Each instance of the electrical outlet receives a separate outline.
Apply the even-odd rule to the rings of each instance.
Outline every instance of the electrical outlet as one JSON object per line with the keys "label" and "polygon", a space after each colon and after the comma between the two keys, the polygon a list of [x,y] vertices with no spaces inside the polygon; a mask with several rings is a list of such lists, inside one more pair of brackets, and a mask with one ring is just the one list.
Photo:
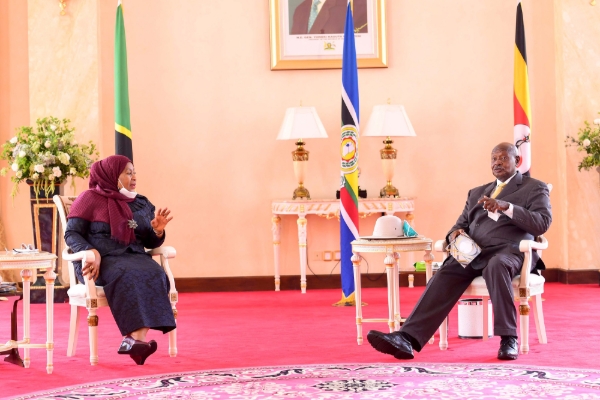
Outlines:
{"label": "electrical outlet", "polygon": [[341,252],[340,250],[337,250],[333,251],[333,260],[336,261],[340,261],[341,259]]}
{"label": "electrical outlet", "polygon": [[333,259],[333,255],[332,251],[324,251],[323,254],[323,261],[332,261]]}

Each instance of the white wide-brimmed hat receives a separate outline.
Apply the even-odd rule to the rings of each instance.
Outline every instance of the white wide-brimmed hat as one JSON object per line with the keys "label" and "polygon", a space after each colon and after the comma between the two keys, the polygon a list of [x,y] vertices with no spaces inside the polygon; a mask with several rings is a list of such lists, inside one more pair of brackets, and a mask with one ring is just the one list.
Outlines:
{"label": "white wide-brimmed hat", "polygon": [[374,229],[372,236],[364,236],[360,239],[396,239],[404,237],[403,228],[403,221],[399,217],[392,215],[386,215],[378,218],[376,221]]}

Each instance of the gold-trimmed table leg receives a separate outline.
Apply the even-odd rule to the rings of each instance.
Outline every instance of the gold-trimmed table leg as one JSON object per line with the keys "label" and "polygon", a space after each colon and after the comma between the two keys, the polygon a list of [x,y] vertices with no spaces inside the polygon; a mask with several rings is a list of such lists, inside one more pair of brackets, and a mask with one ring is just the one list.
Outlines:
{"label": "gold-trimmed table leg", "polygon": [[354,278],[355,288],[355,299],[356,313],[357,335],[357,341],[358,345],[362,345],[363,341],[362,328],[362,307],[361,284],[361,279],[360,264],[361,258],[359,253],[353,253],[353,256],[351,257],[351,261],[353,265]]}
{"label": "gold-trimmed table leg", "polygon": [[[30,284],[32,277],[36,271],[36,269],[25,269],[21,271],[22,282],[23,284],[23,322],[24,326],[23,341],[26,345],[30,343]],[[24,357],[23,362],[25,368],[29,368],[30,364],[30,347],[24,347]]]}
{"label": "gold-trimmed table leg", "polygon": [[386,267],[387,277],[388,304],[388,324],[390,332],[394,332],[396,327],[395,318],[395,292],[394,287],[395,278],[394,280],[395,260],[393,254],[388,253],[384,259],[384,263]]}
{"label": "gold-trimmed table leg", "polygon": [[277,215],[273,213],[272,220],[273,248],[274,250],[274,273],[275,287],[275,291],[280,291],[280,226],[281,218]]}
{"label": "gold-trimmed table leg", "polygon": [[53,340],[53,315],[54,293],[54,285],[56,277],[56,273],[54,271],[54,264],[52,267],[47,269],[44,277],[46,284],[46,320],[47,338],[46,342],[47,356],[47,365],[46,369],[48,374],[53,373],[53,351],[54,347]]}
{"label": "gold-trimmed table leg", "polygon": [[302,294],[305,294],[307,285],[306,280],[307,258],[306,237],[307,239],[307,220],[305,214],[299,214],[299,217],[297,221],[298,228],[299,250],[300,258],[301,286],[301,290]]}

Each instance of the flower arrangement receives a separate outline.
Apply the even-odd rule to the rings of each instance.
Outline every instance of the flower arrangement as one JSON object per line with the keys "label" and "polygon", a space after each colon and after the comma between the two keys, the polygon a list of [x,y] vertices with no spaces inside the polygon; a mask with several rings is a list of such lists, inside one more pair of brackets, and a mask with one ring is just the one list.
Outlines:
{"label": "flower arrangement", "polygon": [[583,169],[588,170],[595,166],[600,168],[600,118],[593,120],[594,126],[585,121],[585,127],[579,130],[577,138],[569,136],[567,136],[567,145],[577,145],[578,151],[585,151],[587,154],[579,164],[577,169],[581,171]]}
{"label": "flower arrangement", "polygon": [[[36,127],[23,126],[16,129],[16,136],[5,143],[0,154],[0,159],[8,161],[10,167],[5,167],[0,170],[0,175],[5,176],[10,169],[15,173],[11,178],[13,183],[12,198],[18,193],[18,184],[25,180],[32,184],[37,197],[42,189],[47,195],[55,190],[55,186],[64,182],[69,177],[89,178],[89,169],[98,156],[95,144],[90,141],[87,145],[77,143],[72,132],[76,129],[69,127],[70,120],[66,119],[61,120],[51,116],[36,120]],[[75,183],[71,181],[74,188]]]}

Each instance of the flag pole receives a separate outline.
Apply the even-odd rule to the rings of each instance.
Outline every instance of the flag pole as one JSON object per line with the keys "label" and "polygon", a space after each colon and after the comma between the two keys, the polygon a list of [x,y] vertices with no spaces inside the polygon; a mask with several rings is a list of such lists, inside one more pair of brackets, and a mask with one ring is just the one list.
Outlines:
{"label": "flag pole", "polygon": [[341,141],[340,145],[341,163],[340,208],[340,228],[341,276],[342,298],[333,306],[355,306],[355,286],[352,259],[352,247],[351,242],[359,238],[358,195],[358,149],[359,127],[359,107],[357,63],[351,2],[347,6],[347,11],[344,35],[342,66],[342,96],[341,119]]}

